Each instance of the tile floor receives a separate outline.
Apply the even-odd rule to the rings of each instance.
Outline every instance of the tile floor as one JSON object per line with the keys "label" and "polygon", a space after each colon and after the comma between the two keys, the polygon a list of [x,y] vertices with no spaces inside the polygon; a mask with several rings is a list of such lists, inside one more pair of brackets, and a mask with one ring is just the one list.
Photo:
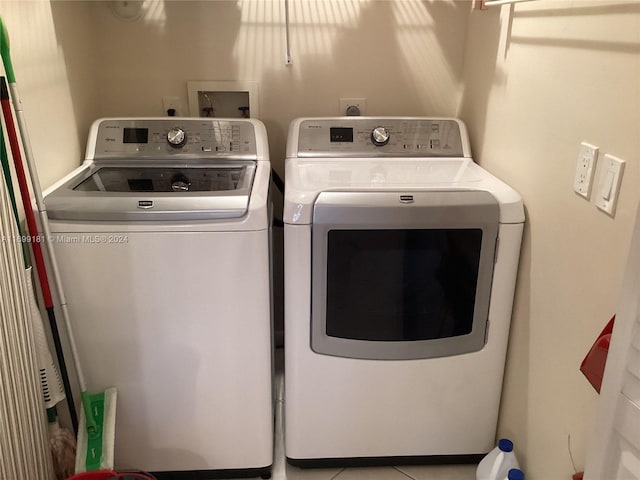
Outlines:
{"label": "tile floor", "polygon": [[476,465],[409,466],[387,467],[353,468],[303,469],[294,467],[286,463],[284,452],[283,433],[283,390],[284,386],[283,363],[283,355],[281,349],[276,350],[276,372],[277,392],[276,415],[276,435],[273,470],[272,468],[272,480],[410,480],[475,480]]}

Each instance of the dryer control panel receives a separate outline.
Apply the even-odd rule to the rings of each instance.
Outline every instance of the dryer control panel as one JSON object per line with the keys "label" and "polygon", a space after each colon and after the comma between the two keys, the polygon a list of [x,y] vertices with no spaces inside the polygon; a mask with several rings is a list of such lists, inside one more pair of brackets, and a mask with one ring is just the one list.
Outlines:
{"label": "dryer control panel", "polygon": [[317,119],[304,120],[300,125],[297,152],[299,157],[361,157],[383,156],[414,157],[466,157],[463,145],[467,143],[464,127],[458,120],[450,119],[398,118],[348,117]]}
{"label": "dryer control panel", "polygon": [[229,157],[245,159],[255,159],[257,154],[254,126],[248,121],[236,120],[195,119],[166,117],[166,119],[106,119],[101,121],[93,132],[95,138],[90,138],[87,153],[97,160],[103,159],[126,158],[142,159],[147,158],[160,159],[193,158],[210,158]]}

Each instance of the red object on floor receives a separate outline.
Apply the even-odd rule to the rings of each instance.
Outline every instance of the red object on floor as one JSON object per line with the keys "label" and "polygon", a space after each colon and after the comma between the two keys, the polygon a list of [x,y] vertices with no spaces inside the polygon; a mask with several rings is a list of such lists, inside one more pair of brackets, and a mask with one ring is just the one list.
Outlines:
{"label": "red object on floor", "polygon": [[577,472],[572,476],[572,480],[583,480],[583,478],[584,472]]}
{"label": "red object on floor", "polygon": [[598,337],[583,361],[580,368],[582,372],[598,393],[600,393],[601,386],[605,367],[615,318],[615,314],[609,321]]}
{"label": "red object on floor", "polygon": [[118,473],[114,471],[110,470],[100,470],[98,471],[92,471],[80,473],[68,478],[67,480],[107,480],[114,477],[118,475]]}

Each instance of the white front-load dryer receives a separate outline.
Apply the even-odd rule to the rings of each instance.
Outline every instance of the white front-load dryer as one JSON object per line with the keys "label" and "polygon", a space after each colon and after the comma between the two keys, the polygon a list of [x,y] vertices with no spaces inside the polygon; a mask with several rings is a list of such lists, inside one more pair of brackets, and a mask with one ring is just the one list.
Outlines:
{"label": "white front-load dryer", "polygon": [[344,117],[296,119],[290,126],[287,148],[284,215],[285,265],[285,444],[287,461],[298,466],[415,463],[438,460],[475,461],[494,446],[515,283],[524,221],[522,198],[512,189],[472,161],[465,125],[457,119]]}

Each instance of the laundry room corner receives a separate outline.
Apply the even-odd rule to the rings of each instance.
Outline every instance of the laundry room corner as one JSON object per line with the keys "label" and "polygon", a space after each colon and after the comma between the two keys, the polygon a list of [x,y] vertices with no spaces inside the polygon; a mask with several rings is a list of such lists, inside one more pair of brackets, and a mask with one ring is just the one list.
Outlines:
{"label": "laundry room corner", "polygon": [[[527,478],[551,480],[569,478],[576,470],[582,470],[598,396],[579,371],[582,358],[615,310],[638,201],[640,108],[640,30],[640,8],[636,2],[574,1],[534,1],[471,12],[467,37],[460,118],[466,120],[478,162],[512,185],[523,195],[527,217],[507,365],[499,433],[510,436],[521,450]],[[627,160],[616,211],[613,218],[595,206],[605,152]],[[586,200],[572,190],[580,143],[585,141],[601,147],[590,199]]]}
{"label": "laundry room corner", "polygon": [[[118,177],[115,197],[136,196],[135,215],[151,207],[145,195],[159,178],[165,184],[159,197],[189,190],[193,179],[176,176],[181,153],[198,170],[211,158],[232,158],[243,168],[255,158],[241,158],[233,128],[215,123],[192,124],[205,113],[189,106],[190,82],[257,86],[259,114],[246,120],[258,126],[260,150],[266,152],[260,178],[265,181],[260,232],[270,239],[248,249],[272,262],[272,309],[275,332],[277,386],[283,383],[284,364],[298,376],[290,398],[312,399],[289,416],[298,422],[290,429],[304,447],[297,460],[318,460],[305,429],[307,422],[329,432],[336,418],[364,417],[368,398],[352,404],[319,385],[330,373],[359,372],[359,381],[342,380],[351,387],[366,377],[373,392],[381,377],[361,364],[381,353],[359,346],[345,354],[356,340],[333,325],[344,338],[332,334],[312,345],[310,324],[288,336],[298,342],[285,354],[285,197],[276,184],[286,177],[285,163],[295,163],[299,177],[287,185],[298,201],[289,200],[290,253],[290,270],[312,267],[310,224],[295,224],[315,206],[318,184],[324,184],[318,215],[335,208],[334,190],[366,188],[378,193],[407,187],[428,190],[434,186],[421,168],[407,174],[418,150],[428,145],[412,135],[439,141],[440,129],[459,121],[460,137],[468,139],[461,172],[480,167],[522,196],[524,223],[519,261],[510,262],[516,277],[513,310],[505,331],[506,357],[503,380],[500,360],[490,364],[493,400],[497,418],[497,437],[511,438],[527,480],[567,480],[585,468],[601,398],[579,370],[581,362],[616,309],[640,196],[640,4],[634,0],[145,0],[0,0],[0,14],[11,35],[11,51],[42,189],[51,192],[72,178],[67,176],[92,155],[93,121],[108,118],[121,123],[117,141],[102,131],[104,143],[118,141],[138,161],[148,161],[144,149],[152,144],[161,154],[154,176]],[[140,225],[136,217],[127,248],[109,246],[110,260],[89,245],[58,245],[67,270],[65,280],[85,296],[106,308],[89,279],[98,270],[119,267],[131,283],[140,271],[132,266],[140,258],[165,276],[183,279],[180,299],[216,310],[206,282],[225,288],[212,255],[200,263],[187,242],[165,243],[155,258],[146,237],[161,221]],[[421,470],[422,466],[306,469],[288,465],[282,437],[273,468],[274,480],[365,478],[463,480],[475,478],[475,464]],[[226,240],[226,221],[248,238],[254,230],[242,220],[186,218],[182,227],[175,225],[152,241],[190,234],[205,252],[213,236],[251,267],[239,241]],[[181,362],[192,367],[190,375],[172,375],[190,401],[203,403],[195,392],[208,383],[191,343],[210,353],[202,335],[183,327],[185,340],[166,357],[156,348],[158,363],[170,368]],[[118,221],[69,218],[62,197],[53,233],[65,238],[123,233],[110,229]],[[137,316],[158,296],[145,282],[128,292],[115,274],[94,283],[129,300]],[[306,126],[326,133],[319,148],[314,135],[299,159],[286,148],[303,118]],[[311,273],[288,290],[299,319],[311,311]],[[393,358],[378,359],[391,384],[398,386],[403,378],[423,378],[416,359],[405,358],[404,377],[392,368]],[[596,150],[586,191],[576,190],[584,143]],[[396,145],[400,168],[387,166],[380,150],[400,132],[412,141]],[[483,379],[483,372],[463,366],[464,355],[453,354],[432,362]],[[231,368],[220,370],[230,386],[243,368],[232,351],[220,350]],[[321,439],[328,458],[352,450],[326,434]],[[374,125],[345,116],[344,101],[355,101]],[[394,432],[411,447],[428,445],[396,432],[401,421],[388,416],[386,434]],[[380,395],[391,404],[401,395],[413,407],[404,385]],[[174,321],[145,332],[134,329],[137,338],[170,332]],[[465,417],[472,409],[451,407],[439,421]],[[231,186],[247,189],[237,172],[226,172]],[[88,197],[106,194],[99,174]],[[203,272],[191,275],[189,267],[207,264],[216,282]],[[169,124],[167,102],[186,126]],[[402,206],[427,199],[418,196],[392,198]],[[308,414],[309,405],[333,406],[322,415]],[[75,209],[95,208],[81,193]],[[402,172],[407,182],[394,184],[388,172]],[[99,168],[115,160],[105,146]],[[622,161],[619,185],[609,166]],[[144,417],[139,430],[151,430],[156,421]],[[232,271],[232,255],[215,257]],[[354,160],[353,143],[369,156]],[[238,289],[227,295],[245,308]],[[274,406],[285,412],[283,391]],[[347,427],[343,438],[361,440]],[[129,351],[115,356],[114,364],[126,360]],[[181,318],[183,310],[172,304],[174,318]],[[153,454],[170,463],[172,459],[158,450]],[[150,370],[155,362],[147,359],[139,364]],[[71,423],[63,407],[60,422]],[[404,417],[408,432],[417,424]],[[196,288],[182,288],[197,277]],[[447,442],[434,442],[432,452]],[[383,311],[382,295],[374,295]],[[305,189],[293,191],[299,180]],[[202,138],[218,136],[219,143]]]}

